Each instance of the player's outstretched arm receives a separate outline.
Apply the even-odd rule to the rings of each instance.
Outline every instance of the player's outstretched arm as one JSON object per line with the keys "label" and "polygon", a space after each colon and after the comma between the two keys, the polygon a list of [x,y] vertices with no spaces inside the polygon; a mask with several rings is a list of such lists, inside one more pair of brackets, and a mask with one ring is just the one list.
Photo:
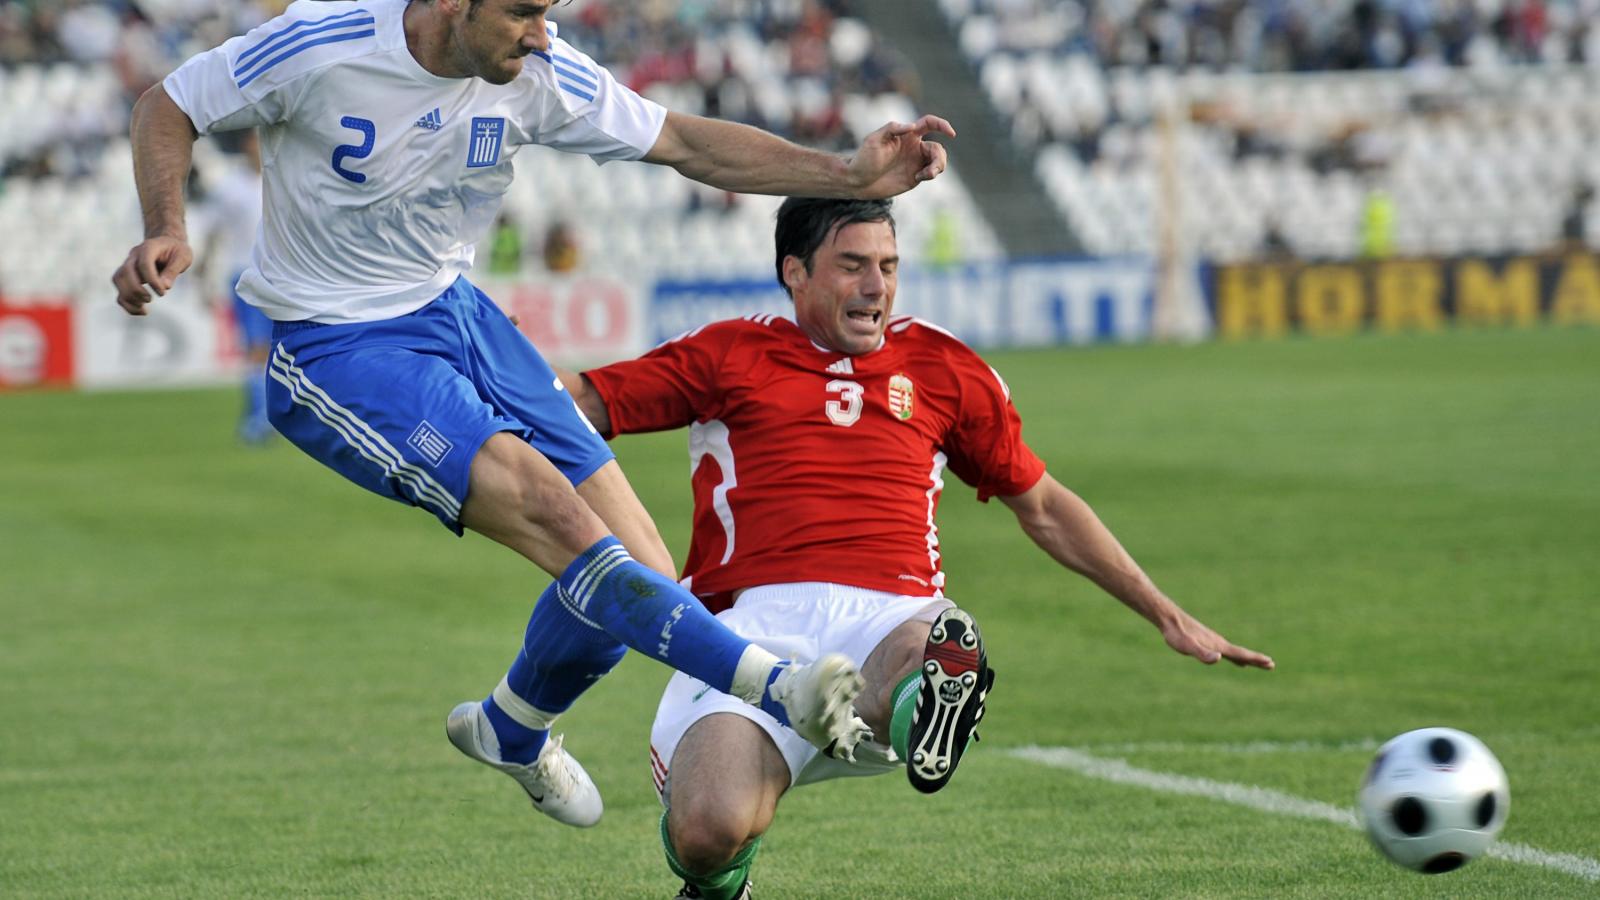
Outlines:
{"label": "player's outstretched arm", "polygon": [[132,315],[146,315],[151,291],[163,296],[193,261],[184,220],[184,186],[192,161],[193,145],[198,136],[188,116],[174,103],[159,83],[140,97],[132,112],[131,135],[136,183],[143,213],[145,240],[135,246],[112,277],[119,306]]}
{"label": "player's outstretched arm", "polygon": [[601,395],[583,374],[563,367],[552,365],[553,369],[581,412],[603,436],[612,433],[609,412]]}
{"label": "player's outstretched arm", "polygon": [[1232,643],[1187,613],[1159,590],[1093,511],[1086,502],[1046,473],[1036,485],[1020,495],[1000,498],[1015,513],[1024,532],[1059,563],[1089,579],[1159,628],[1171,649],[1210,664],[1226,658],[1237,665],[1273,669],[1275,664],[1271,657]]}
{"label": "player's outstretched arm", "polygon": [[895,196],[943,172],[948,162],[943,146],[923,139],[932,132],[954,137],[955,131],[945,119],[929,115],[909,124],[889,123],[869,136],[851,158],[803,147],[751,126],[669,111],[660,135],[644,160],[673,167],[684,176],[721,189],[744,193],[833,198],[882,198]]}

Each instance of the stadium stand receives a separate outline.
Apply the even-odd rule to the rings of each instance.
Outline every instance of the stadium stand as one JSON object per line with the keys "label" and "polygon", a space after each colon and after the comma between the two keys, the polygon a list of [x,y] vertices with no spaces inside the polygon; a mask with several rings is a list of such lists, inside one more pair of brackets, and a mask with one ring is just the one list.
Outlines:
{"label": "stadium stand", "polygon": [[[1002,197],[1007,208],[1054,207],[1050,219],[1012,213],[1019,222],[1065,222],[1070,246],[1094,256],[1162,253],[1163,222],[1175,216],[1184,253],[1220,263],[1281,255],[1337,259],[1388,255],[1535,252],[1565,244],[1600,243],[1600,161],[1584,151],[1600,131],[1600,31],[1591,27],[1595,0],[1459,3],[1401,0],[1241,2],[1237,0],[937,0],[949,30],[900,29],[901,41],[937,44],[912,61],[884,39],[886,16],[906,16],[913,3],[852,10],[851,0],[724,0],[714,3],[663,4],[636,0],[576,0],[558,10],[563,35],[602,61],[629,85],[673,108],[751,122],[808,143],[846,150],[878,123],[939,109],[951,92],[925,97],[923,84],[949,84],[950,72],[928,70],[940,52],[969,62],[986,108],[960,106],[972,126],[949,175],[903,198],[901,246],[909,266],[996,259],[1016,250],[1019,223],[998,220],[994,203],[978,204],[962,179],[963,156],[986,202],[1002,194],[995,183],[1025,172],[1027,185]],[[66,0],[60,3],[0,2],[0,226],[8,232],[38,234],[37,245],[0,247],[0,285],[12,296],[80,294],[99,281],[139,231],[124,138],[131,101],[181,59],[277,14],[284,0]],[[561,268],[715,277],[765,259],[773,198],[718,196],[661,169],[594,164],[533,147],[523,154],[498,237],[511,252],[498,258],[537,273],[547,235],[556,234]],[[207,141],[196,150],[201,187],[231,160]],[[1022,168],[996,175],[1012,157]]]}
{"label": "stadium stand", "polygon": [[[0,121],[0,230],[40,235],[38,244],[0,246],[0,287],[13,296],[78,295],[102,282],[140,232],[125,138],[128,113],[137,95],[187,57],[277,14],[285,2],[212,3],[195,0],[72,0],[56,5],[0,0]],[[636,89],[672,108],[754,123],[803,142],[846,150],[883,122],[922,114],[913,78],[872,31],[838,4],[755,2],[665,5],[625,0],[576,0],[552,15],[567,37]],[[519,175],[506,202],[506,220],[522,247],[519,260],[536,261],[546,233],[560,226],[571,230],[580,253],[576,264],[621,273],[645,269],[664,275],[711,275],[766,266],[775,198],[723,196],[702,191],[666,168],[613,166],[601,169],[588,160],[531,147],[517,157]],[[994,259],[1001,248],[954,171],[903,199],[901,246],[908,265]],[[234,160],[207,141],[196,148],[200,186]]]}
{"label": "stadium stand", "polygon": [[1176,216],[1179,242],[1192,254],[1223,262],[1287,253],[1310,258],[1542,251],[1566,242],[1600,239],[1600,220],[1589,202],[1600,168],[1584,149],[1600,129],[1594,61],[1600,58],[1600,34],[1590,27],[1593,3],[1274,2],[1035,2],[1031,0],[940,0],[967,57],[1019,149],[1036,152],[1037,174],[1089,253],[1157,254],[1163,216]]}

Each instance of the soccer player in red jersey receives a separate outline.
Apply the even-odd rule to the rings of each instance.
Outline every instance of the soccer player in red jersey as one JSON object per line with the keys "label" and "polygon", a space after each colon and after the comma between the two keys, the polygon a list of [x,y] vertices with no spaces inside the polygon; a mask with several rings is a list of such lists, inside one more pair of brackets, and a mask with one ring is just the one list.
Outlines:
{"label": "soccer player in red jersey", "polygon": [[981,501],[997,496],[1014,512],[1023,531],[1060,564],[1085,576],[1157,627],[1170,648],[1209,664],[1225,658],[1238,665],[1272,669],[1272,658],[1232,643],[1188,614],[1159,590],[1084,501],[1053,478],[1022,439],[1021,423],[1003,379],[960,340],[926,321],[892,316],[899,262],[889,201],[790,199],[777,213],[776,274],[794,302],[794,320],[766,314],[705,325],[634,359],[565,378],[581,409],[605,436],[689,427],[694,505],[693,535],[682,581],[735,631],[781,656],[801,661],[839,651],[858,663],[867,682],[855,708],[879,740],[861,742],[849,760],[807,744],[764,714],[680,673],[668,684],[652,729],[651,764],[666,807],[661,833],[670,865],[686,882],[683,897],[746,897],[750,866],[782,794],[793,785],[904,768],[918,790],[935,792],[948,782],[980,718],[993,677],[975,620],[945,597],[935,514],[947,470],[976,488]]}

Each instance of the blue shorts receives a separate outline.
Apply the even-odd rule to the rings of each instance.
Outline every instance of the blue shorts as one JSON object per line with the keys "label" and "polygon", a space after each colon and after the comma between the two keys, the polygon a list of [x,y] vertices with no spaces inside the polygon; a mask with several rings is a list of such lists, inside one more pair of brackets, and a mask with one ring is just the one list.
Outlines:
{"label": "blue shorts", "polygon": [[460,512],[468,492],[470,464],[483,442],[500,431],[514,431],[548,459],[576,486],[615,456],[579,410],[546,361],[491,300],[462,277],[431,303],[408,315],[381,321],[341,324],[281,321],[273,326],[273,347],[268,366],[268,413],[273,426],[307,454],[375,493],[427,509],[461,535]]}
{"label": "blue shorts", "polygon": [[[244,301],[234,286],[231,290],[233,303],[233,315],[240,342],[241,349],[267,348],[272,340],[273,321],[257,308]],[[238,280],[235,276],[234,282],[235,286]]]}

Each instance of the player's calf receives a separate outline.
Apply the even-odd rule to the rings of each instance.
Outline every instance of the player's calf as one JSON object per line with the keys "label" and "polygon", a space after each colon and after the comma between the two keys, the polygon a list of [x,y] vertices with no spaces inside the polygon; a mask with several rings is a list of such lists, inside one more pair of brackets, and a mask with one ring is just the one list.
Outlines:
{"label": "player's calf", "polygon": [[[979,630],[971,616],[957,607],[942,611],[931,625],[916,683],[915,706],[910,719],[904,747],[895,747],[906,759],[909,782],[920,791],[930,793],[940,790],[951,778],[970,740],[976,740],[976,726],[983,717],[986,698],[993,681]],[[909,675],[904,683],[908,696],[912,685]]]}

